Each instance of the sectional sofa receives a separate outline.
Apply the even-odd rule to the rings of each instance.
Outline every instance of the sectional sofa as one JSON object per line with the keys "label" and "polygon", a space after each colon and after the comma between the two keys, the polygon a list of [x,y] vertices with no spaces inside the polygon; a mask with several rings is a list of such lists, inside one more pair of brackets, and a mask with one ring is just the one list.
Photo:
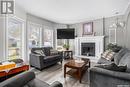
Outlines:
{"label": "sectional sofa", "polygon": [[112,61],[102,60],[104,64],[107,63],[105,64],[109,64],[113,62],[118,65],[127,66],[127,68],[125,72],[114,71],[102,68],[96,67],[91,68],[89,69],[89,73],[90,87],[130,87],[130,50],[129,50],[125,48],[121,49],[118,53],[116,53],[114,57],[114,61]]}

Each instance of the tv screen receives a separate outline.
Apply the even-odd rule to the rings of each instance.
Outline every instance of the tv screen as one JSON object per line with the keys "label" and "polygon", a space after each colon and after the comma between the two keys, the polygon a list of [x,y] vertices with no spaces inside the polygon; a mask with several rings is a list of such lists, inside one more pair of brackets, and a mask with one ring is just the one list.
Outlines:
{"label": "tv screen", "polygon": [[57,39],[74,39],[75,37],[75,29],[73,28],[67,28],[65,29],[57,29]]}

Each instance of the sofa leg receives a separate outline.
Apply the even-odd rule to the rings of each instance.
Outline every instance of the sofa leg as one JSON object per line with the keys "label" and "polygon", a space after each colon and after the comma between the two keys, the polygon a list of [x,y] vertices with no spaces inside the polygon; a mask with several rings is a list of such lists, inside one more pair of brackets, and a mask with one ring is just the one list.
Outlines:
{"label": "sofa leg", "polygon": [[61,63],[62,65],[62,61],[60,61]]}
{"label": "sofa leg", "polygon": [[44,69],[39,69],[41,71]]}

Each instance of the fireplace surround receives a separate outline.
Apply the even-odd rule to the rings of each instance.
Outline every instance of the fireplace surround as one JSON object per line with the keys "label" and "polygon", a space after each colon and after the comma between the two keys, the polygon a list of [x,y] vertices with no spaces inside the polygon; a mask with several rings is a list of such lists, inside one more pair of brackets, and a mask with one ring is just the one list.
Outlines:
{"label": "fireplace surround", "polygon": [[100,58],[101,54],[102,52],[103,54],[104,46],[104,36],[88,36],[86,37],[77,37],[75,40],[75,57],[88,58],[92,60],[98,60]]}

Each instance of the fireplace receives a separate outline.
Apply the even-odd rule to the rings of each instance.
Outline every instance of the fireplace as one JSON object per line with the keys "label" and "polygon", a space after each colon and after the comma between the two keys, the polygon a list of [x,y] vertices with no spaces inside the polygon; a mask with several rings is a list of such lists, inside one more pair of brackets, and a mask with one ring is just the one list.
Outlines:
{"label": "fireplace", "polygon": [[86,56],[95,56],[95,43],[81,43],[81,55]]}
{"label": "fireplace", "polygon": [[101,59],[101,53],[103,53],[104,47],[104,36],[88,36],[86,37],[76,37],[75,40],[75,53],[74,54],[75,58],[88,58],[93,61],[97,62],[100,57]]}

